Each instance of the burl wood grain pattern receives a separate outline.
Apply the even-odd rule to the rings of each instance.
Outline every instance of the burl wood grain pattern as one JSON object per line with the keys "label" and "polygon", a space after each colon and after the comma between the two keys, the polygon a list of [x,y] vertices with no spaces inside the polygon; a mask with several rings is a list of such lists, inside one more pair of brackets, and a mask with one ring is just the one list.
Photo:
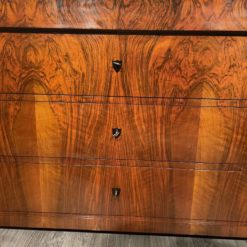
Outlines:
{"label": "burl wood grain pattern", "polygon": [[198,1],[188,0],[181,1],[173,0],[152,1],[144,0],[132,0],[128,1],[122,0],[117,1],[113,0],[100,1],[88,0],[75,0],[71,1],[65,0],[54,1],[18,0],[2,0],[0,3],[0,26],[5,27],[11,27],[70,28],[93,29],[112,29],[135,30],[223,30],[244,31],[247,29],[246,10],[246,4],[245,0],[236,0],[232,1],[216,0],[211,1],[197,0]]}
{"label": "burl wood grain pattern", "polygon": [[[246,98],[247,58],[247,42],[245,37],[236,37],[164,36],[144,36],[132,35],[128,36],[106,35],[63,35],[41,34],[0,34],[0,41],[0,74],[1,78],[0,87],[2,93],[27,93],[27,85],[33,80],[39,82],[43,90],[34,92],[40,94],[121,96],[187,98],[241,99]],[[123,60],[121,72],[116,73],[112,66],[112,60]]]}

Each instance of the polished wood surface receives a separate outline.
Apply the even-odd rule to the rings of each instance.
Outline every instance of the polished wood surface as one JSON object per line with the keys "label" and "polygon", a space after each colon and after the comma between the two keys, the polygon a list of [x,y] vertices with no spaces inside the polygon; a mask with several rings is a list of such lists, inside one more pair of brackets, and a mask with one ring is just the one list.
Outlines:
{"label": "polished wood surface", "polygon": [[[183,162],[222,164],[239,164],[246,165],[247,155],[246,143],[247,137],[246,121],[247,117],[247,108],[211,106],[207,104],[200,108],[201,100],[195,100],[193,105],[187,106],[189,100],[182,101],[180,105],[172,104],[164,105],[142,104],[106,103],[80,103],[54,102],[46,95],[40,101],[33,95],[28,96],[28,100],[24,100],[25,95],[21,95],[18,101],[0,101],[1,113],[1,127],[0,131],[1,139],[0,155],[5,156],[25,157],[42,158],[52,158],[111,159],[122,159],[152,161]],[[115,139],[112,134],[112,128],[121,128],[121,134],[119,138]],[[29,84],[31,89],[36,88],[41,90],[39,85]]]}
{"label": "polished wood surface", "polygon": [[62,28],[99,29],[145,30],[213,30],[244,31],[247,29],[246,10],[246,4],[245,0],[224,1],[222,0],[205,1],[201,0],[196,1],[190,0],[179,1],[173,0],[152,1],[144,0],[133,0],[127,1],[121,0],[91,1],[81,0],[68,1],[64,0],[56,1],[11,0],[13,1],[3,0],[0,3],[0,26],[5,27],[19,27]]}
{"label": "polished wood surface", "polygon": [[105,231],[143,233],[158,233],[190,235],[227,237],[235,237],[246,238],[246,233],[247,229],[246,222],[212,221],[190,220],[181,220],[161,218],[136,217],[124,216],[86,216],[75,214],[41,213],[5,212],[0,213],[0,221],[3,226],[13,227],[63,229],[77,229],[93,231]]}
{"label": "polished wood surface", "polygon": [[[245,199],[247,191],[246,171],[218,171],[175,169],[122,167],[94,166],[69,166],[46,164],[18,164],[18,166],[10,164],[1,166],[1,174],[5,174],[3,184],[10,186],[1,188],[1,198],[0,211],[44,213],[66,213],[88,215],[102,215],[144,217],[185,219],[198,220],[216,220],[245,222],[247,218],[247,209]],[[112,188],[121,188],[120,196],[115,198],[112,194]]]}
{"label": "polished wood surface", "polygon": [[[156,40],[152,53],[148,48],[143,54],[145,63],[134,64],[134,58],[138,59],[138,53],[143,47],[134,52],[134,48],[138,43],[149,46],[148,40],[144,37],[138,36],[30,35],[2,34],[1,93],[0,97],[1,135],[1,181],[0,226],[38,227],[122,231],[153,232],[246,237],[246,175],[246,118],[247,101],[245,97],[245,76],[243,51],[245,46],[245,38],[233,37],[234,44],[242,49],[223,64],[206,65],[211,63],[211,52],[207,53],[209,58],[195,64],[195,51],[189,52],[191,59],[183,63],[187,46],[181,52],[179,44],[190,40],[203,49],[210,40],[228,43],[229,38],[223,37],[168,37],[150,38]],[[118,54],[126,54],[122,70],[117,74],[111,66],[112,60],[122,56],[103,57],[105,46],[108,43],[116,45]],[[121,136],[116,140],[112,135],[112,128],[122,128]],[[85,48],[87,56],[83,59],[75,55],[81,47]],[[121,189],[120,198],[114,198],[111,191],[116,187]],[[66,44],[70,40],[76,49],[70,49],[58,44]],[[227,50],[218,52],[223,58],[232,53]],[[99,60],[96,43],[102,53],[103,63]],[[149,75],[143,76],[147,65],[150,66]],[[242,63],[237,64],[236,58],[242,58]],[[126,48],[126,44],[133,45],[133,49]],[[91,48],[86,44],[92,39]],[[165,54],[179,54],[175,55],[162,55],[163,49]],[[172,52],[170,46],[174,47]]]}
{"label": "polished wood surface", "polygon": [[247,237],[247,95],[246,80],[247,76],[246,5],[245,0],[225,1],[145,1],[32,1],[4,1],[0,2],[0,117],[0,226],[72,229],[206,235],[237,237]]}
{"label": "polished wood surface", "polygon": [[[0,193],[1,193],[0,213],[1,225],[37,227],[49,227],[76,228],[87,229],[95,224],[93,229],[104,230],[127,230],[129,226],[123,227],[124,222],[135,223],[140,222],[133,229],[137,231],[146,231],[147,224],[153,222],[147,229],[157,229],[158,233],[162,229],[172,229],[171,225],[179,231],[179,225],[184,225],[183,233],[190,234],[196,233],[202,226],[202,230],[208,224],[220,227],[214,234],[219,235],[228,232],[227,227],[239,225],[240,230],[237,236],[243,236],[246,225],[246,195],[247,191],[246,170],[240,171],[218,171],[198,170],[151,168],[142,168],[95,166],[81,166],[57,164],[24,164],[5,163],[0,166],[2,176]],[[118,186],[121,190],[119,197],[114,197],[111,190]],[[100,224],[97,218],[103,220]],[[119,223],[113,220],[118,219]],[[107,222],[112,222],[109,226]],[[225,227],[220,228],[221,224]],[[39,224],[42,219],[42,225]],[[202,231],[202,234],[208,233]]]}
{"label": "polished wood surface", "polygon": [[[0,61],[1,65],[0,72],[1,79],[0,86],[2,93],[20,93],[86,95],[117,96],[189,98],[238,99],[246,99],[247,95],[246,91],[247,61],[246,57],[247,49],[247,42],[245,37],[234,37],[172,36],[107,35],[17,34],[0,34]],[[112,66],[112,60],[122,60],[122,68],[117,74]],[[40,91],[26,87],[31,83],[40,84]]]}

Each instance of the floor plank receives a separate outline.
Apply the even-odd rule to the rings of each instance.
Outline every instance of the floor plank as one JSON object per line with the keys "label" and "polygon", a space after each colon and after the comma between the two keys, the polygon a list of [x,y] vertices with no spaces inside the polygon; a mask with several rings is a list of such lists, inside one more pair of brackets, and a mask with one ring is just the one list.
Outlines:
{"label": "floor plank", "polygon": [[184,237],[164,236],[124,234],[93,233],[83,232],[54,231],[36,230],[6,229],[2,228],[0,231],[0,247],[133,247],[204,247],[247,247],[247,240],[216,239],[210,238],[198,238]]}

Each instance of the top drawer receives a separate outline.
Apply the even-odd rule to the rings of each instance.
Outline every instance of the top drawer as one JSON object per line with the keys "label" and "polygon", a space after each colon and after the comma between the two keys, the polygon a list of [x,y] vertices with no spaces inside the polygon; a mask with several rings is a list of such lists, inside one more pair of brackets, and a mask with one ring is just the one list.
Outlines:
{"label": "top drawer", "polygon": [[229,30],[242,31],[247,29],[246,8],[246,0],[225,1],[185,0],[181,1],[175,0],[155,0],[151,1],[147,0],[109,0],[105,1],[85,0],[75,0],[71,1],[65,0],[53,1],[11,0],[0,0],[0,26],[16,27],[63,28],[102,29],[150,30]]}
{"label": "top drawer", "polygon": [[[0,34],[1,65],[0,76],[0,93],[25,93],[29,83],[35,86],[34,80],[43,87],[40,92],[33,88],[33,94],[55,94],[113,96],[148,97],[195,98],[232,99],[246,98],[247,94],[246,86],[247,74],[247,39],[243,37],[174,36],[128,35],[98,35],[42,34]],[[122,61],[122,68],[118,73],[114,70],[112,64],[116,59]]]}

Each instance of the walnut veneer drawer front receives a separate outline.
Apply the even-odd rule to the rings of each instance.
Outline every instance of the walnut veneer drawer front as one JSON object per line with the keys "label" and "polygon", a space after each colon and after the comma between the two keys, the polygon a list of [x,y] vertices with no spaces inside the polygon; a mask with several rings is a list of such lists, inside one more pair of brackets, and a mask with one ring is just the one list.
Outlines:
{"label": "walnut veneer drawer front", "polygon": [[[22,93],[85,95],[153,97],[188,98],[242,99],[247,97],[246,89],[247,65],[247,42],[245,37],[218,37],[185,36],[123,35],[101,35],[39,34],[0,34],[1,69],[0,73],[1,77],[0,86],[2,93]],[[118,60],[122,65],[119,72],[115,72],[112,63]],[[30,83],[41,86],[40,90],[30,87]]]}
{"label": "walnut veneer drawer front", "polygon": [[34,96],[30,96],[34,101],[28,100],[4,101],[0,102],[1,110],[1,134],[2,138],[0,151],[0,155],[9,156],[21,156],[41,158],[64,157],[70,158],[89,159],[95,158],[139,160],[150,161],[187,162],[221,164],[236,163],[245,166],[247,158],[246,139],[247,131],[246,126],[247,108],[210,106],[200,107],[195,105],[187,106],[188,100],[181,105],[145,105],[117,103],[93,103],[89,104],[83,103],[50,102],[46,95],[47,101],[36,101]]}
{"label": "walnut veneer drawer front", "polygon": [[245,198],[247,191],[246,171],[229,172],[225,171],[208,171],[177,169],[172,170],[157,168],[111,167],[104,166],[92,167],[73,166],[69,167],[57,164],[45,164],[39,165],[21,164],[17,166],[13,164],[1,164],[0,170],[3,177],[0,189],[1,198],[0,207],[1,212],[44,213],[67,213],[80,215],[103,216],[126,216],[133,217],[166,218],[191,221],[195,220],[224,221],[236,221],[244,223],[247,218],[247,210]]}

